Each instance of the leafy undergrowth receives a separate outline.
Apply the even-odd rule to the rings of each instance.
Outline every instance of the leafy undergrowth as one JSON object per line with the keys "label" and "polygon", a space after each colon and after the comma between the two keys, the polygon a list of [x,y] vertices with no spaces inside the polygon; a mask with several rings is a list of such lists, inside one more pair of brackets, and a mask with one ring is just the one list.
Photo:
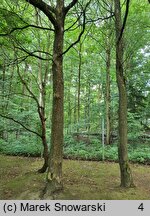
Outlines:
{"label": "leafy undergrowth", "polygon": [[[69,200],[95,200],[115,200],[128,199],[132,200],[141,199],[150,199],[150,166],[144,166],[133,164],[131,165],[133,172],[134,181],[137,187],[128,189],[123,189],[119,187],[119,167],[117,163],[103,162],[105,163],[100,162],[72,160],[64,160],[63,167],[63,176],[64,188],[63,192],[57,194],[53,197],[54,199]],[[42,190],[45,184],[45,178],[46,174],[39,174],[36,172],[42,165],[42,159],[38,158],[28,158],[8,156],[0,155],[0,199],[22,199],[24,200],[39,199]]]}
{"label": "leafy undergrowth", "polygon": [[[84,160],[99,161],[103,161],[101,160],[116,162],[118,161],[118,150],[117,143],[115,143],[111,145],[105,145],[104,149],[99,139],[92,139],[92,142],[89,144],[82,142],[78,142],[74,140],[72,136],[67,136],[69,137],[65,137],[64,144],[64,151],[63,151],[65,159]],[[7,142],[3,141],[5,140],[0,139],[0,154],[10,155],[14,156],[39,157],[41,156],[43,151],[41,143],[33,142],[27,142],[26,139],[22,140],[16,140],[13,143],[11,139]],[[138,163],[150,165],[150,144],[149,142],[141,143],[137,142],[133,142],[128,145],[129,160],[134,163]]]}
{"label": "leafy undergrowth", "polygon": [[[105,146],[104,150],[102,147],[96,146],[85,146],[85,145],[81,143],[80,145],[80,143],[73,146],[64,148],[64,158],[68,159],[81,160],[101,161],[104,159],[106,161],[118,162],[118,149],[116,145],[112,146]],[[130,162],[137,163],[145,164],[150,165],[150,148],[148,147],[140,147],[136,149],[134,149],[130,147],[128,151],[129,153],[129,158]]]}

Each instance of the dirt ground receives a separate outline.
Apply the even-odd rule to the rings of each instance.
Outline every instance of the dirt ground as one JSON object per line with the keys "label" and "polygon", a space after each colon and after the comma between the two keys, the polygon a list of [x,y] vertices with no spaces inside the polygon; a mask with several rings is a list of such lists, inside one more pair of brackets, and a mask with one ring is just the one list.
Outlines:
{"label": "dirt ground", "polygon": [[[133,164],[131,166],[133,173],[134,182],[136,186],[135,188],[123,189],[119,187],[120,181],[119,174],[119,167],[117,163],[100,162],[69,160],[64,160],[63,167],[63,179],[64,189],[61,193],[53,195],[53,199],[66,200],[150,200],[150,166],[143,165]],[[38,158],[33,158],[17,157],[0,155],[0,200],[40,200],[40,195],[45,185],[46,174],[38,174],[37,171],[42,165],[42,159]]]}

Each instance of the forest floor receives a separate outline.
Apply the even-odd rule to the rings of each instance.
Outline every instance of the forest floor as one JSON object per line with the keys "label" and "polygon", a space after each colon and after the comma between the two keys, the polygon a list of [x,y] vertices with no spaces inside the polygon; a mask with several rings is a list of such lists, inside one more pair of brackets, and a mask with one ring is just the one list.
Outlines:
{"label": "forest floor", "polygon": [[[150,166],[143,165],[133,164],[131,166],[133,172],[134,182],[136,186],[135,188],[125,189],[120,188],[119,185],[120,181],[119,176],[119,167],[117,163],[103,162],[82,161],[68,160],[64,160],[63,167],[63,178],[64,188],[63,192],[54,195],[53,199],[66,200],[123,200],[127,199],[132,200],[143,200],[145,199],[150,200]],[[0,199],[3,200],[21,200],[36,200],[40,199],[40,194],[45,184],[45,178],[46,174],[38,174],[37,171],[42,165],[42,159],[36,158],[17,157],[0,155]]]}

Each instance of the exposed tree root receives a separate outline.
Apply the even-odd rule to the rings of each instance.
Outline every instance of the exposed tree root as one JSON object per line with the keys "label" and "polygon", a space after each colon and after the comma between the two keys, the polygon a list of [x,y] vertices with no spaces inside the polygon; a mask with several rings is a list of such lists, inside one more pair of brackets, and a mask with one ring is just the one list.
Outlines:
{"label": "exposed tree root", "polygon": [[50,181],[47,181],[46,185],[42,191],[40,195],[40,199],[53,199],[51,200],[55,199],[55,194],[59,194],[58,193],[62,192],[63,188],[63,187],[62,183],[59,183],[54,179]]}

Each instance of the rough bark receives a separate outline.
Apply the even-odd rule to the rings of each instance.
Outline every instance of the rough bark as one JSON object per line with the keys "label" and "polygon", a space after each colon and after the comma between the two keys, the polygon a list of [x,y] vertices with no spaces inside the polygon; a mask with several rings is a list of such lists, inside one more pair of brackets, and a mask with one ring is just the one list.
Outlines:
{"label": "rough bark", "polygon": [[55,27],[54,43],[53,50],[53,62],[52,66],[53,80],[53,99],[52,118],[51,139],[51,143],[49,161],[49,165],[48,169],[47,180],[46,193],[51,194],[57,190],[61,190],[63,186],[62,183],[62,166],[63,144],[63,134],[64,114],[63,107],[64,91],[63,70],[63,57],[62,55],[63,51],[64,23],[64,19],[65,19],[63,10],[64,8],[64,2],[62,1],[57,1],[56,13],[57,27],[56,29]]}
{"label": "rough bark", "polygon": [[119,136],[118,151],[119,161],[121,176],[121,186],[124,187],[129,187],[133,186],[133,180],[131,170],[129,164],[128,158],[127,141],[127,99],[126,84],[124,75],[123,62],[123,53],[124,55],[123,46],[123,37],[120,37],[120,32],[121,34],[122,28],[121,13],[120,0],[115,0],[115,18],[116,38],[116,75],[118,88],[119,94],[119,108],[118,112],[119,116]]}

